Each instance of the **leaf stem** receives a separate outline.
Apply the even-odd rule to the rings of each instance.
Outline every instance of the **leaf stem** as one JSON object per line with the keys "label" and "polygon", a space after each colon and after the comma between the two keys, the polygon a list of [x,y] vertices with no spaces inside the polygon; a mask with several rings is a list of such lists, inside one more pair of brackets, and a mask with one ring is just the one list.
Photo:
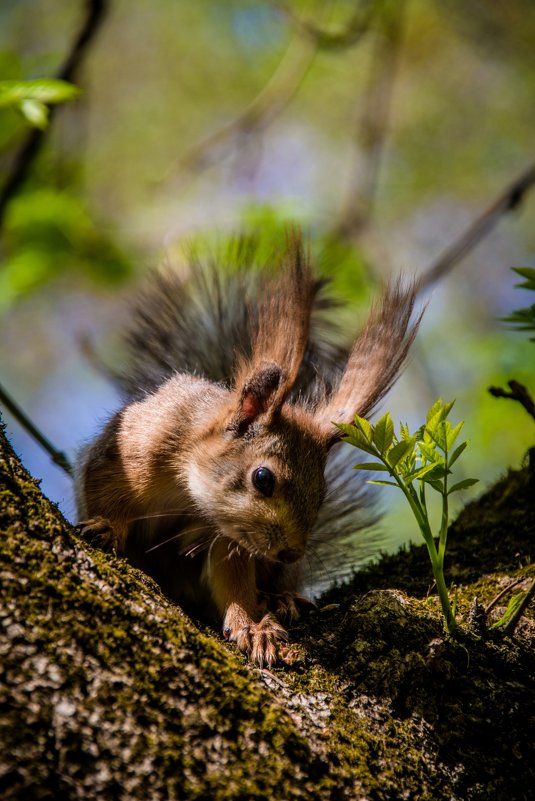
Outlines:
{"label": "leaf stem", "polygon": [[442,514],[439,541],[439,560],[441,569],[443,568],[444,558],[446,549],[449,515],[448,492],[448,458],[447,447],[444,452],[445,454],[445,459],[442,498]]}
{"label": "leaf stem", "polygon": [[439,540],[439,548],[438,553],[430,526],[424,499],[424,504],[420,501],[412,484],[406,485],[381,455],[381,460],[388,468],[390,473],[406,497],[417,521],[426,544],[430,559],[434,578],[444,618],[446,630],[451,634],[456,630],[457,625],[450,601],[443,571],[443,566],[447,535],[448,517],[447,474],[444,478],[444,484],[442,518]]}

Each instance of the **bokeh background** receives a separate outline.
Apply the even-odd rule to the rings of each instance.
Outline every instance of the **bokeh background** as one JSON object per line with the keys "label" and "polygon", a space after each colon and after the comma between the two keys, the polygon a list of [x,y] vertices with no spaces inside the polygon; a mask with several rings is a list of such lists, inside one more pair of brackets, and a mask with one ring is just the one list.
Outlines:
{"label": "bokeh background", "polygon": [[[531,0],[492,3],[481,0],[292,0],[286,3],[251,0],[109,0],[74,80],[83,92],[77,100],[58,108],[26,181],[6,204],[0,228],[0,381],[46,435],[72,458],[120,402],[101,366],[120,367],[119,331],[126,298],[149,268],[175,257],[181,242],[195,240],[222,241],[240,231],[259,231],[266,248],[276,250],[290,221],[302,225],[319,269],[333,276],[333,291],[350,304],[341,321],[350,339],[358,327],[377,281],[399,272],[423,274],[535,159],[535,7]],[[458,476],[479,476],[482,484],[463,495],[466,502],[511,466],[519,466],[533,440],[533,423],[517,404],[492,398],[486,388],[513,378],[535,387],[534,348],[526,336],[508,329],[499,318],[533,302],[516,284],[510,267],[534,265],[535,191],[512,213],[502,215],[489,234],[421,295],[429,307],[407,372],[385,404],[395,418],[416,426],[436,397],[457,398],[452,420],[463,419],[470,443]],[[0,5],[0,79],[27,79],[56,75],[93,4],[79,0],[4,0]],[[24,462],[69,519],[76,519],[72,482],[6,412],[9,436]],[[4,185],[30,128],[16,109],[0,107],[0,173]],[[386,490],[383,505],[395,504],[383,521],[382,547],[392,548],[411,537],[414,527]]]}

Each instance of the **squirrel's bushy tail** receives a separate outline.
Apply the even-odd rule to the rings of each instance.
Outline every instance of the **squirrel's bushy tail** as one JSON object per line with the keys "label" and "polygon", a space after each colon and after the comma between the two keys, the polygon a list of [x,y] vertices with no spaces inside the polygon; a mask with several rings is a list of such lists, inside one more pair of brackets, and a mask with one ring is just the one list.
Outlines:
{"label": "squirrel's bushy tail", "polygon": [[[246,238],[237,241],[223,253],[200,259],[193,251],[189,256],[186,270],[168,267],[153,273],[131,306],[124,335],[128,354],[125,369],[115,378],[122,393],[130,400],[155,389],[175,372],[186,372],[228,385],[234,378],[239,360],[248,360],[252,357],[255,340],[258,336],[270,337],[270,332],[265,330],[269,322],[269,271],[267,266],[259,264],[254,241]],[[341,338],[339,329],[331,314],[340,305],[326,294],[324,280],[317,279],[312,282],[312,298],[302,298],[302,304],[310,303],[312,307],[308,340],[297,376],[293,381],[289,398],[305,397],[309,399],[330,390],[339,380],[349,349],[339,344]],[[305,259],[300,239],[295,235],[290,241],[285,259]]]}
{"label": "squirrel's bushy tail", "polygon": [[332,428],[332,422],[351,423],[356,414],[366,417],[374,411],[380,401],[397,380],[419,326],[423,311],[413,320],[413,312],[417,288],[415,282],[405,282],[400,277],[395,283],[386,285],[381,295],[373,307],[365,327],[353,345],[339,383],[316,408],[314,416],[317,422],[330,433],[335,440],[341,436],[340,432]]}

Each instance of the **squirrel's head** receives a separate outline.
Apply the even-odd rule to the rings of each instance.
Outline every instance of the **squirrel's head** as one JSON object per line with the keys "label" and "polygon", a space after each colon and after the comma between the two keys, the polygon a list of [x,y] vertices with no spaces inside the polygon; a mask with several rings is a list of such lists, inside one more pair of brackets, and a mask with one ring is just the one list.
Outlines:
{"label": "squirrel's head", "polygon": [[268,559],[288,563],[295,562],[303,556],[308,537],[316,519],[325,491],[324,473],[327,449],[310,416],[298,407],[283,403],[284,397],[278,392],[282,382],[282,371],[273,363],[261,368],[233,394],[231,403],[205,432],[193,449],[188,467],[188,478],[190,493],[199,509],[221,533],[253,553]]}
{"label": "squirrel's head", "polygon": [[244,545],[250,551],[278,561],[296,562],[302,555],[325,494],[324,471],[328,451],[344,434],[332,421],[351,423],[356,413],[364,415],[371,411],[396,379],[417,329],[419,320],[410,324],[416,290],[415,283],[405,289],[400,281],[385,289],[381,300],[373,309],[367,324],[353,346],[338,384],[331,391],[322,393],[313,410],[286,402],[296,382],[309,343],[311,314],[317,287],[299,237],[294,235],[289,248],[286,269],[275,284],[265,290],[251,322],[251,352],[237,359],[228,406],[215,412],[214,421],[201,433],[191,452],[186,473],[191,496],[198,509],[224,535]]}

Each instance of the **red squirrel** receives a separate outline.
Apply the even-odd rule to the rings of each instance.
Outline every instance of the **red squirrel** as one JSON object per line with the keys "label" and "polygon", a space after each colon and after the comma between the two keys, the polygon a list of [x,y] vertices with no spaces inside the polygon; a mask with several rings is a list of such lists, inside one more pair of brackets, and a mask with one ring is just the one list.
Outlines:
{"label": "red squirrel", "polygon": [[[78,467],[79,514],[85,534],[154,575],[166,593],[186,607],[220,619],[224,635],[260,666],[269,666],[286,655],[288,637],[282,621],[295,619],[308,601],[299,594],[301,573],[311,535],[329,487],[328,454],[343,435],[334,423],[351,423],[355,415],[368,416],[397,378],[420,322],[412,319],[416,288],[398,282],[385,288],[348,355],[321,338],[321,316],[329,304],[321,301],[322,282],[315,280],[299,235],[292,235],[281,267],[275,277],[253,281],[245,274],[208,280],[198,264],[193,264],[193,288],[174,274],[156,276],[132,313],[128,339],[132,355],[129,373],[122,382],[129,399],[82,454]],[[329,520],[321,522],[328,536]]]}

